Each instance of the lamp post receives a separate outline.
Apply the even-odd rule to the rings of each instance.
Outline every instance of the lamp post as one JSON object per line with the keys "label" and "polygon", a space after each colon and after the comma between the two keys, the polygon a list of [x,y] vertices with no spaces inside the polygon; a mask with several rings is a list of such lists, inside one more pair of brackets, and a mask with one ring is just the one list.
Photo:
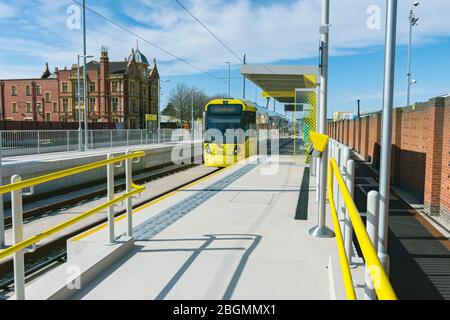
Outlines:
{"label": "lamp post", "polygon": [[194,106],[194,95],[200,91],[194,88],[192,91],[192,95],[191,114],[191,132],[192,142],[194,139]]}
{"label": "lamp post", "polygon": [[158,118],[157,122],[158,136],[158,143],[160,143],[160,139],[161,123],[161,100],[162,94],[161,89],[161,83],[167,83],[171,81],[169,80],[162,80],[158,79],[158,89],[159,91],[158,96],[159,94],[158,101]]}
{"label": "lamp post", "polygon": [[[85,56],[83,55],[79,55],[78,53],[77,58],[77,97],[78,117],[79,127],[78,129],[79,133],[78,137],[79,141],[79,151],[82,151],[82,127],[81,122],[82,124],[81,104],[80,102],[81,100],[81,93],[82,93],[81,89],[80,68],[80,58]],[[90,55],[85,57],[87,58],[92,58],[94,57]],[[85,109],[86,107],[86,100],[85,102]]]}
{"label": "lamp post", "polygon": [[[243,98],[245,101],[246,97],[246,78],[244,74],[243,79]],[[246,54],[244,54],[243,59],[243,64],[246,65]]]}
{"label": "lamp post", "polygon": [[85,151],[87,151],[89,147],[88,136],[89,123],[88,122],[88,114],[87,91],[87,66],[86,33],[86,0],[83,0],[83,60],[84,68],[83,66],[84,86],[84,113],[85,131],[84,129],[85,137]]}
{"label": "lamp post", "polygon": [[228,98],[231,98],[231,63],[229,62],[225,62],[225,64],[228,64]]}
{"label": "lamp post", "polygon": [[360,111],[360,104],[361,100],[359,98],[357,101],[357,116],[359,120],[361,114]]}
{"label": "lamp post", "polygon": [[413,27],[418,25],[419,18],[416,18],[413,8],[418,6],[420,2],[416,1],[411,1],[411,4],[409,18],[409,37],[408,52],[407,73],[407,106],[411,105],[410,104],[411,89],[411,85],[415,84],[418,81],[412,81],[411,78],[411,62],[412,40],[412,35]]}

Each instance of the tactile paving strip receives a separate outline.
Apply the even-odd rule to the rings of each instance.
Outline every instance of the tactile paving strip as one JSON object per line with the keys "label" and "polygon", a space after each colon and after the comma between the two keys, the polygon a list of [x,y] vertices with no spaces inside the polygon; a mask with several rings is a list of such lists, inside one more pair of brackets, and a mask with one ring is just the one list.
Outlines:
{"label": "tactile paving strip", "polygon": [[133,233],[135,240],[149,240],[168,227],[208,200],[228,186],[258,166],[264,159],[257,162],[247,164],[242,168],[218,181],[214,183],[204,190],[195,192],[193,195],[163,211],[156,216],[139,225],[133,229]]}

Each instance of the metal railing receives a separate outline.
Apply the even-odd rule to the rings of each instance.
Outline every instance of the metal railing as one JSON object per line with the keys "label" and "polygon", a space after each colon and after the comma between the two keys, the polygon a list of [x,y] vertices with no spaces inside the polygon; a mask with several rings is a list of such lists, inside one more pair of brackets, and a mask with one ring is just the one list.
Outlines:
{"label": "metal railing", "polygon": [[[49,153],[56,152],[81,151],[85,149],[85,144],[84,135],[78,130],[56,130],[46,131],[42,130],[28,131],[21,130],[19,131],[0,131],[0,147],[2,150],[2,156],[6,157]],[[94,149],[131,146],[186,141],[191,141],[190,130],[183,130],[184,134],[180,134],[180,129],[163,129],[154,131],[140,130],[90,130],[88,133],[88,149]],[[200,127],[194,131],[194,140],[202,138],[202,132]]]}
{"label": "metal railing", "polygon": [[[145,155],[143,151],[133,152],[127,151],[125,155],[114,157],[110,153],[107,159],[89,164],[60,171],[27,180],[22,181],[20,176],[14,175],[11,179],[11,184],[0,187],[0,195],[10,192],[11,196],[13,244],[9,247],[0,251],[0,261],[12,255],[14,256],[14,282],[16,299],[21,300],[25,299],[25,269],[24,254],[27,252],[34,252],[38,242],[75,224],[86,219],[95,214],[108,210],[108,233],[107,244],[115,243],[114,221],[114,208],[119,203],[126,201],[127,231],[127,236],[132,237],[133,224],[132,219],[132,200],[134,196],[144,191],[145,187],[135,185],[132,180],[132,163],[139,162],[141,157]],[[108,201],[90,210],[64,222],[29,238],[23,240],[23,210],[22,197],[33,194],[35,186],[77,174],[107,166],[108,178],[107,184],[108,188]],[[126,189],[125,193],[119,196],[115,197],[114,190],[114,168],[122,167],[125,162]],[[30,192],[24,193],[22,190],[30,188]]]}
{"label": "metal railing", "polygon": [[377,298],[381,300],[396,300],[397,298],[387,275],[377,255],[377,232],[378,210],[377,205],[378,193],[373,191],[368,195],[367,230],[366,229],[353,199],[354,177],[354,162],[350,159],[350,150],[346,147],[332,140],[330,144],[329,152],[331,156],[329,161],[328,190],[328,195],[333,223],[336,235],[336,239],[346,294],[347,299],[352,300],[357,300],[350,268],[352,249],[353,231],[361,248],[366,265],[365,276],[365,299],[370,300]]}

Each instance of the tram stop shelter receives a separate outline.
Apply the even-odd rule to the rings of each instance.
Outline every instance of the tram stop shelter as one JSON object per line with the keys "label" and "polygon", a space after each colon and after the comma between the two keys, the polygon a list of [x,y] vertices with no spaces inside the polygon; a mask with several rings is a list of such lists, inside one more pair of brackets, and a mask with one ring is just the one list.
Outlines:
{"label": "tram stop shelter", "polygon": [[[245,64],[241,66],[241,74],[257,86],[263,91],[262,96],[266,98],[272,98],[279,102],[285,104],[285,110],[294,112],[294,130],[296,129],[297,111],[303,111],[303,136],[305,148],[308,148],[311,142],[309,134],[312,131],[316,131],[317,117],[317,91],[319,75],[319,67],[315,65],[274,65],[252,64]],[[298,134],[294,131],[294,140]]]}

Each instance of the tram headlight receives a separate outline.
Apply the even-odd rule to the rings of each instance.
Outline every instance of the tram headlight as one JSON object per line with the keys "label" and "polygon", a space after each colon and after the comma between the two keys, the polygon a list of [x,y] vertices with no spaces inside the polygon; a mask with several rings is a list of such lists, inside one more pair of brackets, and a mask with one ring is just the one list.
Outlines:
{"label": "tram headlight", "polygon": [[206,144],[205,151],[207,154],[212,154],[212,152],[209,143],[207,146]]}
{"label": "tram headlight", "polygon": [[240,154],[241,150],[241,148],[238,144],[235,148],[234,152],[236,156],[237,155]]}

